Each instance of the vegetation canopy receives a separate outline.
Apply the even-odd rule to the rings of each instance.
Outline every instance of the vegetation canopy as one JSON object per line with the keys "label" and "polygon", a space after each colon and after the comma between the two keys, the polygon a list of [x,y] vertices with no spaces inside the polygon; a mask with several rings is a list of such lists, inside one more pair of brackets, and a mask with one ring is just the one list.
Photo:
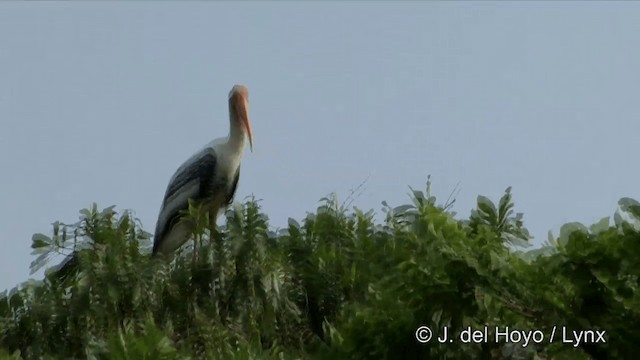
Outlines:
{"label": "vegetation canopy", "polygon": [[[321,206],[300,223],[290,218],[288,228],[270,232],[267,217],[253,198],[226,211],[226,225],[212,233],[204,211],[192,205],[184,216],[195,224],[195,247],[184,246],[172,259],[149,258],[150,236],[129,211],[117,213],[112,206],[100,211],[96,205],[81,211],[80,221],[74,224],[54,223],[52,235],[34,234],[31,244],[37,259],[30,265],[34,273],[56,254],[68,255],[71,265],[47,270],[43,281],[29,281],[0,296],[0,359],[53,359],[85,358],[96,359],[298,359],[302,358],[365,359],[530,359],[534,358],[595,359],[630,358],[640,347],[640,231],[640,203],[624,197],[611,223],[607,217],[589,228],[578,223],[564,224],[558,237],[551,236],[542,248],[526,251],[530,237],[524,226],[522,214],[515,214],[510,188],[496,203],[481,195],[469,219],[457,219],[449,204],[439,205],[427,186],[426,191],[411,191],[412,203],[393,208],[384,203],[386,219],[377,223],[373,214],[339,204],[334,195],[322,200]],[[460,340],[470,330],[480,330],[487,339],[477,342]],[[419,326],[428,326],[434,335],[428,343],[419,342]],[[446,326],[451,341],[438,342]]]}

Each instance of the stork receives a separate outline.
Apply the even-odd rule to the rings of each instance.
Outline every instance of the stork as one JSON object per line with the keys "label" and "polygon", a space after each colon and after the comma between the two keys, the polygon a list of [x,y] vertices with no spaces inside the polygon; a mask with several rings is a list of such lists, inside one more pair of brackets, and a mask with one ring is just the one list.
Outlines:
{"label": "stork", "polygon": [[248,89],[242,85],[234,85],[229,94],[230,133],[227,137],[213,140],[201,150],[193,155],[180,166],[170,180],[165,193],[157,221],[154,237],[153,255],[172,253],[187,241],[193,229],[191,223],[181,220],[181,212],[189,207],[189,199],[201,205],[209,212],[213,227],[218,216],[232,203],[239,179],[241,158],[248,138],[251,151],[253,147],[253,141],[252,130],[248,112]]}

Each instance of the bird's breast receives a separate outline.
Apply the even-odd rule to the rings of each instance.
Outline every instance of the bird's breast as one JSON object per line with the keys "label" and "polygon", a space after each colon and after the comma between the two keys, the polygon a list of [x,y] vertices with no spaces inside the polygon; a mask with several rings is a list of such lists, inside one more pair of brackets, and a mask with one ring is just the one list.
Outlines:
{"label": "bird's breast", "polygon": [[238,167],[240,166],[240,158],[241,154],[232,153],[232,152],[227,151],[221,150],[216,151],[217,157],[216,161],[218,165],[217,174],[220,179],[225,180],[232,180],[234,177]]}
{"label": "bird's breast", "polygon": [[235,176],[238,166],[233,164],[221,164],[216,174],[215,173],[215,177],[218,183],[224,183],[224,184],[232,182]]}

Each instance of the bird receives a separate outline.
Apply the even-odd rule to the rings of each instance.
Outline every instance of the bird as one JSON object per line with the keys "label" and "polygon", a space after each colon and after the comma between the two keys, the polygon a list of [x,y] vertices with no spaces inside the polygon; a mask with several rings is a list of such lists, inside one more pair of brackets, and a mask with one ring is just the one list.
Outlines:
{"label": "bird", "polygon": [[[229,94],[230,133],[227,137],[213,140],[202,149],[194,154],[179,167],[170,180],[165,193],[156,225],[153,248],[151,256],[156,257],[160,254],[170,254],[183,245],[189,238],[192,231],[191,224],[181,220],[181,213],[188,208],[190,200],[203,205],[209,212],[211,226],[215,226],[215,221],[225,208],[231,205],[237,188],[240,172],[240,165],[247,139],[253,152],[253,134],[249,116],[248,89],[243,85],[234,85]],[[84,250],[74,250],[58,265],[51,269],[47,276],[53,282],[64,282],[78,273],[80,267],[79,252]]]}
{"label": "bird", "polygon": [[228,136],[211,141],[185,161],[176,171],[168,183],[157,220],[155,229],[152,256],[167,255],[172,253],[186,243],[192,232],[192,223],[181,218],[182,214],[189,206],[189,201],[202,205],[209,213],[212,228],[219,216],[226,208],[232,204],[239,180],[241,159],[248,139],[251,152],[253,152],[253,133],[249,116],[249,96],[247,87],[243,85],[234,85],[229,93],[228,103],[229,109],[230,130]]}

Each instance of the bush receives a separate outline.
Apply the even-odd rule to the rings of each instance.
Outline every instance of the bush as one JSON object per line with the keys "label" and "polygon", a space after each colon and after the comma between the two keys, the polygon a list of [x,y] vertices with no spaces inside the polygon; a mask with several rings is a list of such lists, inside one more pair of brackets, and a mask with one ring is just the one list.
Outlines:
{"label": "bush", "polygon": [[[193,235],[200,247],[183,247],[170,262],[149,258],[150,237],[128,210],[118,214],[112,207],[99,211],[96,205],[82,211],[77,224],[54,223],[53,236],[35,234],[32,246],[38,258],[31,265],[35,272],[56,254],[68,255],[62,265],[48,270],[43,281],[28,281],[0,297],[0,358],[211,359],[387,358],[518,359],[541,358],[628,358],[638,350],[640,311],[638,286],[640,269],[640,203],[623,198],[612,225],[607,217],[590,228],[577,224],[565,224],[558,238],[550,237],[543,248],[523,251],[530,239],[520,214],[514,214],[510,188],[496,205],[486,197],[478,196],[478,206],[467,220],[456,219],[448,204],[438,206],[427,185],[427,192],[412,191],[412,204],[392,208],[385,204],[386,220],[377,224],[372,212],[349,211],[333,197],[325,198],[315,214],[309,214],[301,224],[290,218],[288,228],[273,233],[254,198],[227,211],[227,225],[212,233],[203,210],[192,206],[185,215],[197,225]],[[457,335],[467,329],[486,329],[489,342],[462,343]],[[513,343],[498,334],[508,329],[534,332],[536,337]],[[427,344],[418,343],[415,330],[423,324],[434,330],[434,338]],[[435,340],[445,326],[454,341],[441,344]],[[575,342],[573,331],[590,330],[587,341]]]}

